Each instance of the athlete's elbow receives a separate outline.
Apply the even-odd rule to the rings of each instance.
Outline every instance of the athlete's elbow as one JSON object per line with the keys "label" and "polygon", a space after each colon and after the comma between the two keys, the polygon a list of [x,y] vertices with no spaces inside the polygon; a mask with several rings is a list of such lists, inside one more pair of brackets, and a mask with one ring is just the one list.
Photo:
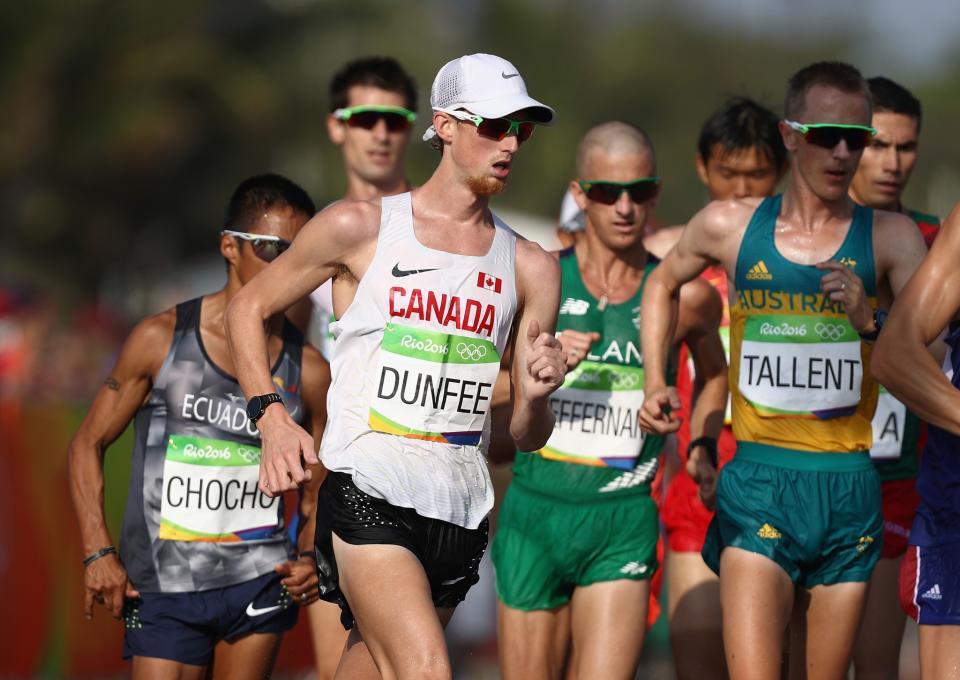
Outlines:
{"label": "athlete's elbow", "polygon": [[240,290],[229,303],[224,314],[224,329],[229,339],[232,337],[237,337],[241,335],[241,329],[251,323],[257,316],[258,309],[255,302],[247,300],[243,290]]}

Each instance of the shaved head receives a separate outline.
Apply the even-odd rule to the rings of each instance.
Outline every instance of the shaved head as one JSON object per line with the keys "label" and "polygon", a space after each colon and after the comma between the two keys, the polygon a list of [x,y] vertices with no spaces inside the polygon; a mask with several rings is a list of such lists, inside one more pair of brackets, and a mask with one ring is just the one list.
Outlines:
{"label": "shaved head", "polygon": [[585,179],[590,179],[588,166],[591,156],[599,151],[608,156],[623,156],[638,155],[649,156],[652,165],[655,169],[655,156],[653,146],[648,135],[635,125],[621,121],[610,121],[593,127],[584,135],[577,149],[576,167],[578,176]]}

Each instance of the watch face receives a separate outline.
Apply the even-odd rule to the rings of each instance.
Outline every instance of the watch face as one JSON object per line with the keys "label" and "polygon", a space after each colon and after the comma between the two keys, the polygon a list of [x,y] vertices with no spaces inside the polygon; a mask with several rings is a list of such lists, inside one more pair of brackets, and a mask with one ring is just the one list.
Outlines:
{"label": "watch face", "polygon": [[249,400],[246,409],[248,417],[251,421],[256,421],[262,413],[263,410],[261,396],[255,396]]}

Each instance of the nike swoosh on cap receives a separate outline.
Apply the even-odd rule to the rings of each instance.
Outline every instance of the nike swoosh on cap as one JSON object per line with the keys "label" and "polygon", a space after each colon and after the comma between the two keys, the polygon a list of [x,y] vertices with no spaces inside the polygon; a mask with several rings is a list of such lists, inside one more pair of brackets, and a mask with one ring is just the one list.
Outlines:
{"label": "nike swoosh on cap", "polygon": [[392,272],[393,277],[402,277],[417,274],[429,272],[438,270],[438,268],[424,269],[402,270],[399,267],[399,263],[394,265]]}
{"label": "nike swoosh on cap", "polygon": [[520,75],[519,73],[507,74],[503,72],[501,72],[501,77],[504,79],[509,79],[514,77],[518,77]]}
{"label": "nike swoosh on cap", "polygon": [[252,602],[248,604],[246,610],[246,614],[250,617],[256,617],[281,609],[280,605],[269,607],[259,609],[254,607]]}
{"label": "nike swoosh on cap", "polygon": [[443,581],[442,580],[441,585],[445,586],[448,585],[452,585],[466,578],[465,576],[461,576],[459,577]]}

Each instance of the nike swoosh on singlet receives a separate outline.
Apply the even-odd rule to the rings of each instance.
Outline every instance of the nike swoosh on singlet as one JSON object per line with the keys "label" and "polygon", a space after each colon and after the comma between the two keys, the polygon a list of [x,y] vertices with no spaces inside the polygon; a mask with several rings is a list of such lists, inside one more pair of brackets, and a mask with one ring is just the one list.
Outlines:
{"label": "nike swoosh on singlet", "polygon": [[501,72],[501,77],[504,79],[508,79],[519,76],[519,73],[507,74],[503,72]]}
{"label": "nike swoosh on singlet", "polygon": [[269,607],[259,609],[254,607],[252,602],[248,604],[246,610],[246,614],[250,617],[257,617],[277,610],[281,608],[280,605]]}
{"label": "nike swoosh on singlet", "polygon": [[402,270],[399,267],[399,263],[396,263],[392,270],[392,275],[395,277],[402,277],[417,274],[429,272],[438,270],[438,268],[426,269]]}

